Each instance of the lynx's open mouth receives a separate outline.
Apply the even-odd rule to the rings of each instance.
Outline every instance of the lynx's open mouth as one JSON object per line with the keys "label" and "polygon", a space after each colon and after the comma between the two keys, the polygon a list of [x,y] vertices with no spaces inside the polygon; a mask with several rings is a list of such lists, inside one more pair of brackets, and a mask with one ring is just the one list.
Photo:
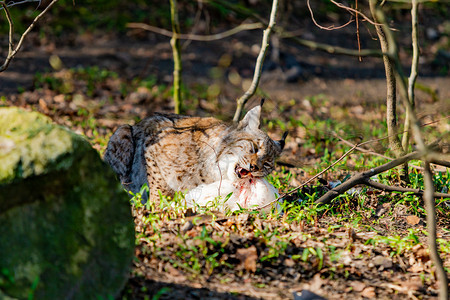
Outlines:
{"label": "lynx's open mouth", "polygon": [[253,177],[252,173],[246,169],[243,168],[237,165],[236,164],[235,171],[235,172],[238,177],[238,178]]}

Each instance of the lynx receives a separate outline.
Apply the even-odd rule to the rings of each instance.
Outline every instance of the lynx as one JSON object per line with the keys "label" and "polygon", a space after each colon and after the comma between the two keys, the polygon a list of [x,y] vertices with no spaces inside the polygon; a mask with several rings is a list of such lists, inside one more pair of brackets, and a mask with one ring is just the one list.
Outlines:
{"label": "lynx", "polygon": [[[171,196],[178,191],[184,192],[202,185],[224,180],[232,181],[244,178],[262,178],[269,174],[274,168],[275,160],[284,148],[286,133],[280,141],[273,141],[266,133],[259,129],[262,104],[251,109],[237,125],[229,125],[215,118],[188,117],[180,115],[156,113],[133,126],[125,125],[118,128],[112,136],[105,152],[104,159],[118,175],[124,187],[134,193],[138,192],[143,184],[148,183],[150,194],[150,201],[157,201],[159,197],[159,190],[163,195]],[[148,195],[142,195],[146,201]]]}

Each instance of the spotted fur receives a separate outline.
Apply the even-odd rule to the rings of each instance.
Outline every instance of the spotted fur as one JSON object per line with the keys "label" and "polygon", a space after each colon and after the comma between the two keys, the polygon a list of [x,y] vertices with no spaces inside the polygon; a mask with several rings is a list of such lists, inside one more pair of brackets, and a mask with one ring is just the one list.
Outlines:
{"label": "spotted fur", "polygon": [[241,178],[246,176],[263,177],[269,174],[274,168],[275,159],[281,152],[284,146],[284,138],[280,141],[274,141],[264,132],[259,129],[261,106],[257,106],[248,112],[240,123],[235,127],[213,118],[190,117],[178,115],[157,113],[133,126],[125,125],[118,128],[112,136],[107,147],[104,158],[118,175],[125,188],[134,193],[138,192],[143,184],[148,183],[151,201],[156,201],[159,197],[158,191],[167,196],[171,196],[177,191],[185,191],[190,190],[202,184],[208,184],[224,179],[234,181],[237,177]]}

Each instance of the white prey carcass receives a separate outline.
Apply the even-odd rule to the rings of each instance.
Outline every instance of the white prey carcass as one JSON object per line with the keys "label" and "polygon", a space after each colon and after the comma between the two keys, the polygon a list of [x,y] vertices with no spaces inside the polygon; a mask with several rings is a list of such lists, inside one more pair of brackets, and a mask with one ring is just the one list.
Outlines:
{"label": "white prey carcass", "polygon": [[257,209],[271,203],[273,204],[263,208],[266,212],[270,211],[273,205],[277,205],[277,209],[279,204],[275,201],[279,196],[278,192],[274,186],[269,183],[266,179],[262,178],[246,177],[248,178],[238,179],[234,181],[226,180],[217,181],[210,184],[203,184],[189,191],[185,197],[187,207],[191,207],[202,206],[211,207],[223,212],[240,210],[241,208],[252,209]]}

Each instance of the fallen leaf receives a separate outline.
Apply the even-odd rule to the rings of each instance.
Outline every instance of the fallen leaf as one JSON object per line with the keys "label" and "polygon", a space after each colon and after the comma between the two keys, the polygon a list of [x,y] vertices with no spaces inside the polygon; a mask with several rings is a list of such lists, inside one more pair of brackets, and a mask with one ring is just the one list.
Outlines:
{"label": "fallen leaf", "polygon": [[315,274],[312,281],[310,285],[311,290],[318,292],[323,284],[326,283],[324,282],[326,281],[321,278],[319,273]]}
{"label": "fallen leaf", "polygon": [[284,265],[287,267],[293,267],[295,265],[295,261],[290,258],[288,258],[284,260]]}
{"label": "fallen leaf", "polygon": [[423,262],[426,262],[430,260],[429,250],[424,247],[423,244],[416,244],[412,249],[413,252],[415,256],[416,260],[419,260]]}
{"label": "fallen leaf", "polygon": [[252,246],[248,248],[242,248],[237,250],[236,257],[240,260],[241,264],[240,265],[244,267],[244,269],[251,272],[255,272],[256,270],[256,263],[258,258],[256,246]]}
{"label": "fallen leaf", "polygon": [[379,255],[375,257],[374,257],[372,261],[374,265],[378,267],[383,266],[385,269],[390,268],[393,266],[392,260],[389,258]]}
{"label": "fallen leaf", "polygon": [[413,265],[408,269],[409,272],[416,273],[420,273],[424,271],[424,267],[422,263],[418,263]]}
{"label": "fallen leaf", "polygon": [[367,287],[361,292],[361,296],[368,298],[374,298],[376,297],[375,288],[373,287]]}
{"label": "fallen leaf", "polygon": [[362,292],[366,287],[366,284],[362,283],[364,282],[358,281],[352,281],[351,283],[350,281],[350,286],[352,287],[354,291],[358,292]]}
{"label": "fallen leaf", "polygon": [[419,224],[420,220],[420,218],[416,216],[412,215],[406,217],[406,220],[409,225],[415,225]]}

